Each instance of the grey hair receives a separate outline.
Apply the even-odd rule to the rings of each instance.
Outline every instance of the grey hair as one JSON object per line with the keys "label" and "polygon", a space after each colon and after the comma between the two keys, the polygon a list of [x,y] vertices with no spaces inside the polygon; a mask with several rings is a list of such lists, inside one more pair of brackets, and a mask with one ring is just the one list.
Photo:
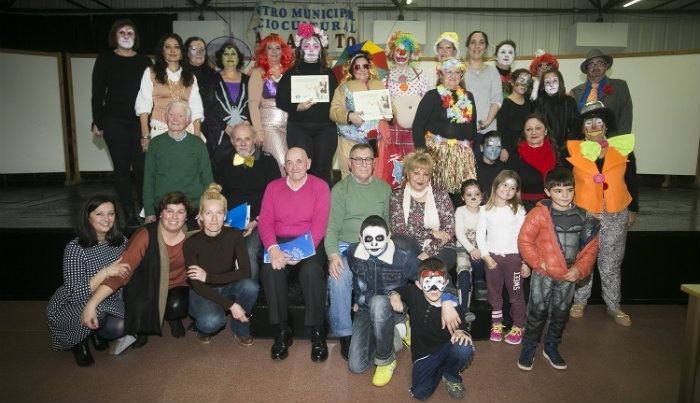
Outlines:
{"label": "grey hair", "polygon": [[176,105],[180,105],[184,107],[185,108],[188,119],[191,119],[191,110],[188,103],[184,101],[180,100],[174,100],[167,105],[165,111],[165,112],[166,117],[168,115],[171,108]]}

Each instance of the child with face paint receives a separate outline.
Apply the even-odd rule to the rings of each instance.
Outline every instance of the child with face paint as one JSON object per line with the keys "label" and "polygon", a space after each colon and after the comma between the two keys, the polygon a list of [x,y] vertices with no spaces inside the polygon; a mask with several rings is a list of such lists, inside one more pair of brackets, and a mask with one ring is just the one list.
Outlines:
{"label": "child with face paint", "polygon": [[496,131],[492,131],[485,134],[481,144],[482,157],[477,162],[477,178],[483,192],[484,199],[488,199],[490,195],[493,182],[498,174],[509,167],[509,162],[503,162],[499,159],[503,149],[502,142],[502,137],[500,133]]}
{"label": "child with face paint", "polygon": [[513,86],[512,79],[511,81],[512,64],[515,60],[516,54],[516,45],[514,41],[508,39],[499,43],[495,48],[496,67],[500,75],[502,86],[503,98],[505,98],[512,92]]}
{"label": "child with face paint", "polygon": [[512,92],[504,100],[501,109],[499,109],[497,117],[497,124],[498,132],[501,133],[503,146],[499,159],[503,162],[507,162],[515,154],[518,142],[521,136],[523,125],[527,117],[532,111],[532,104],[529,98],[529,94],[532,83],[532,75],[525,69],[518,69],[511,75]]}
{"label": "child with face paint", "polygon": [[328,36],[323,30],[308,23],[301,23],[294,38],[295,50],[294,64],[284,74],[278,84],[275,99],[277,107],[288,113],[287,128],[287,148],[299,147],[304,149],[312,162],[310,173],[325,180],[331,186],[331,172],[333,157],[336,151],[338,140],[336,124],[330,119],[330,103],[316,103],[309,101],[298,103],[292,103],[291,96],[291,75],[325,75],[328,79],[328,94],[334,94],[338,85],[337,80],[328,65],[326,51],[328,44]]}
{"label": "child with face paint", "polygon": [[[568,162],[572,164],[575,181],[575,203],[598,217],[601,222],[600,243],[597,265],[601,278],[602,295],[607,307],[608,313],[615,322],[623,326],[631,326],[631,318],[620,308],[621,292],[621,265],[624,257],[627,229],[634,223],[638,209],[636,164],[632,153],[635,142],[634,134],[624,134],[607,137],[608,132],[616,132],[615,114],[598,100],[585,104],[580,117],[583,141],[567,141],[569,155]],[[574,318],[582,318],[592,287],[592,274],[578,285],[569,315]]]}
{"label": "child with face paint", "polygon": [[520,179],[516,171],[504,170],[494,180],[490,197],[485,205],[480,208],[476,239],[487,269],[486,274],[488,290],[488,301],[492,308],[492,324],[490,340],[499,343],[503,338],[504,327],[503,322],[503,310],[502,288],[506,287],[511,304],[510,315],[513,320],[513,325],[505,337],[505,342],[514,345],[520,344],[525,323],[525,302],[523,290],[523,278],[529,276],[531,270],[522,261],[518,251],[517,237],[525,217],[525,210],[520,200]]}
{"label": "child with face paint", "polygon": [[566,156],[566,141],[573,139],[579,129],[574,126],[579,114],[575,99],[566,94],[566,90],[563,77],[559,70],[551,70],[542,76],[542,85],[539,90],[539,94],[533,105],[533,111],[540,114],[544,117],[546,126],[549,128],[550,137],[557,153],[557,162],[562,163]]}
{"label": "child with face paint", "polygon": [[[353,273],[353,289],[355,314],[349,353],[349,370],[354,373],[362,373],[375,363],[376,367],[372,382],[376,386],[383,386],[389,383],[397,364],[394,353],[402,348],[401,336],[395,330],[395,325],[405,322],[405,315],[394,312],[389,297],[390,292],[417,278],[420,261],[413,252],[394,243],[391,239],[386,221],[379,216],[373,215],[365,219],[361,225],[360,242],[350,246],[346,253],[349,266]],[[445,293],[439,299],[452,302],[442,305],[442,323],[450,329],[456,329],[460,321],[454,307],[457,300],[454,294]],[[446,322],[448,316],[455,319]]]}
{"label": "child with face paint", "polygon": [[565,168],[554,168],[545,177],[545,191],[550,199],[539,202],[535,208],[528,213],[518,236],[518,247],[523,259],[533,270],[528,308],[527,323],[521,353],[517,365],[522,370],[528,371],[532,368],[536,350],[546,323],[549,320],[545,341],[543,355],[555,369],[563,370],[567,368],[566,362],[559,353],[558,349],[568,317],[576,282],[588,276],[592,269],[598,249],[598,220],[581,208],[572,203],[574,195],[574,180],[572,172]]}
{"label": "child with face paint", "polygon": [[475,316],[469,312],[472,282],[474,286],[474,295],[476,300],[486,300],[487,293],[483,260],[476,239],[476,232],[479,214],[479,208],[483,199],[482,186],[475,180],[471,179],[462,183],[461,194],[465,205],[457,208],[455,214],[456,237],[459,245],[457,249],[457,286],[460,292],[460,304],[467,315],[473,320]]}
{"label": "child with face paint", "polygon": [[469,366],[474,354],[473,341],[464,324],[453,333],[441,327],[440,310],[442,305],[441,301],[450,279],[442,262],[434,257],[421,262],[419,269],[419,278],[415,281],[415,285],[406,285],[390,293],[391,306],[398,312],[402,312],[405,303],[413,317],[411,324],[412,345],[411,350],[413,365],[410,393],[416,399],[425,400],[433,394],[440,382],[444,381],[449,395],[456,399],[463,399],[466,392],[460,373]]}

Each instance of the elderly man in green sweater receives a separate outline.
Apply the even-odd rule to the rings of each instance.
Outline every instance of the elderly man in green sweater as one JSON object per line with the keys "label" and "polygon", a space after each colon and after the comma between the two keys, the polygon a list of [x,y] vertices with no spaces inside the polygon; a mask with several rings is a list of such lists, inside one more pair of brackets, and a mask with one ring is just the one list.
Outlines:
{"label": "elderly man in green sweater", "polygon": [[[182,101],[173,101],[167,107],[165,112],[168,129],[167,135],[161,135],[154,138],[148,144],[145,162],[143,198],[146,224],[156,220],[156,206],[162,196],[170,192],[179,191],[185,194],[195,209],[198,207],[200,196],[209,183],[214,182],[206,146],[199,137],[189,133],[185,130],[191,119],[191,112],[187,103]],[[191,226],[193,222],[187,222]]]}
{"label": "elderly man in green sweater", "polygon": [[370,215],[377,215],[389,220],[389,201],[391,189],[383,180],[372,176],[375,163],[374,152],[368,144],[355,144],[350,151],[349,166],[351,174],[336,184],[331,191],[331,204],[329,221],[325,241],[325,248],[329,261],[329,270],[328,285],[330,296],[329,320],[331,332],[340,339],[341,354],[347,361],[352,332],[351,309],[352,283],[352,273],[349,268],[345,254],[348,245],[358,241],[361,223]]}

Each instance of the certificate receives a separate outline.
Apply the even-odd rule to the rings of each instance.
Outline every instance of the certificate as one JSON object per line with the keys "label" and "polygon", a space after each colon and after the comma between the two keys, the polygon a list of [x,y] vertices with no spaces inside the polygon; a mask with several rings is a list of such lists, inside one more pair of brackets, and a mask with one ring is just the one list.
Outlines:
{"label": "certificate", "polygon": [[299,103],[307,101],[320,102],[324,102],[326,103],[330,101],[329,90],[329,80],[327,75],[293,75],[291,78],[291,103]]}
{"label": "certificate", "polygon": [[353,92],[353,99],[356,112],[361,112],[362,120],[379,120],[383,118],[391,119],[393,115],[392,113],[390,93],[388,89],[383,89],[379,90],[373,90]]}

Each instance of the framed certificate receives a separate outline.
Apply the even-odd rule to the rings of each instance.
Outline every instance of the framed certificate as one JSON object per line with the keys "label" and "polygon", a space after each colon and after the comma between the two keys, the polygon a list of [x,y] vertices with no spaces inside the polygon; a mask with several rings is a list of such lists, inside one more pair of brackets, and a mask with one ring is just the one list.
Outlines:
{"label": "framed certificate", "polygon": [[311,100],[311,101],[319,103],[327,103],[330,101],[329,88],[329,80],[327,75],[293,75],[291,78],[291,103],[299,103]]}
{"label": "framed certificate", "polygon": [[371,90],[354,92],[353,95],[354,104],[356,112],[361,113],[362,118],[365,120],[379,120],[383,118],[391,119],[393,115],[392,113],[391,100],[390,94],[388,89],[382,89],[380,90]]}

